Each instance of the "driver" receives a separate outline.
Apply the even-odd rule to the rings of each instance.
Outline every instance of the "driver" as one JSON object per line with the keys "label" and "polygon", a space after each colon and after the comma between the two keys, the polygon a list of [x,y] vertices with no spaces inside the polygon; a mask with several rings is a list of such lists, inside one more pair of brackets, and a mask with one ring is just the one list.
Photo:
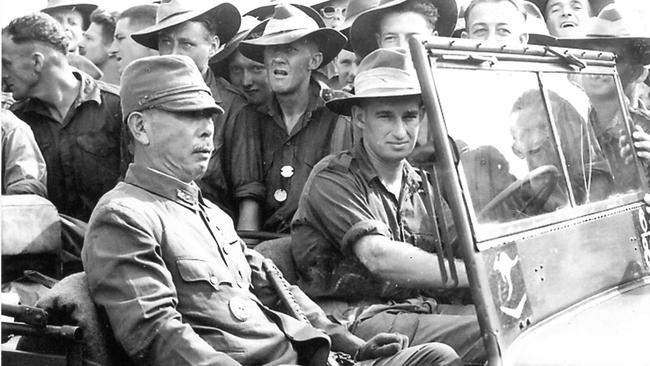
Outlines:
{"label": "driver", "polygon": [[[551,111],[556,125],[575,198],[578,203],[583,203],[596,201],[606,198],[612,190],[612,179],[610,167],[604,158],[597,141],[592,131],[587,124],[587,118],[581,115],[573,105],[553,91],[548,91]],[[562,167],[550,127],[541,93],[537,89],[524,92],[514,104],[511,111],[511,132],[513,139],[513,151],[518,157],[527,160],[529,171],[547,165],[555,166],[561,173]]]}
{"label": "driver", "polygon": [[[326,157],[313,168],[300,199],[298,209],[292,223],[292,252],[299,278],[299,286],[322,305],[327,312],[341,321],[351,321],[351,331],[365,340],[380,332],[400,332],[408,335],[413,345],[434,341],[451,345],[466,362],[481,362],[486,357],[474,308],[470,306],[438,304],[433,294],[444,285],[433,252],[440,229],[450,233],[449,244],[455,239],[451,213],[444,203],[437,213],[439,226],[427,210],[426,184],[419,170],[415,169],[405,160],[413,150],[424,112],[419,85],[407,51],[399,49],[377,49],[363,59],[354,82],[356,95],[327,102],[327,107],[337,113],[350,116],[363,135],[353,150]],[[463,263],[458,260],[460,286],[468,287]]]}

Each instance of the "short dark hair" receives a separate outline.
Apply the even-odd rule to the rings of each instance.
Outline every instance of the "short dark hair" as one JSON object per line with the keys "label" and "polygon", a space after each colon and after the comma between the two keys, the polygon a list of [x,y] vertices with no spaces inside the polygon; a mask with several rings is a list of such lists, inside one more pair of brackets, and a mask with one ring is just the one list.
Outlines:
{"label": "short dark hair", "polygon": [[386,9],[386,13],[395,12],[414,12],[422,15],[433,31],[436,29],[436,24],[440,16],[438,9],[430,1],[424,0],[409,0],[393,8]]}
{"label": "short dark hair", "polygon": [[96,9],[91,13],[90,18],[91,23],[96,23],[102,27],[102,38],[104,44],[109,44],[112,42],[115,31],[118,13],[114,12],[110,12],[104,9]]}
{"label": "short dark hair", "polygon": [[130,24],[136,23],[145,27],[153,25],[156,23],[156,13],[159,6],[152,4],[145,4],[131,7],[121,12],[117,18],[117,20],[125,19],[129,19]]}
{"label": "short dark hair", "polygon": [[65,55],[67,54],[69,42],[65,36],[65,32],[62,26],[54,18],[47,14],[42,13],[35,13],[16,18],[9,23],[3,30],[3,34],[7,34],[11,36],[14,43],[19,44],[34,42],[38,42],[44,44]]}
{"label": "short dark hair", "polygon": [[497,3],[506,2],[512,4],[523,17],[525,21],[527,18],[527,14],[525,10],[521,4],[519,0],[472,0],[464,12],[464,16],[466,27],[469,26],[469,16],[474,7],[480,4],[485,3]]}

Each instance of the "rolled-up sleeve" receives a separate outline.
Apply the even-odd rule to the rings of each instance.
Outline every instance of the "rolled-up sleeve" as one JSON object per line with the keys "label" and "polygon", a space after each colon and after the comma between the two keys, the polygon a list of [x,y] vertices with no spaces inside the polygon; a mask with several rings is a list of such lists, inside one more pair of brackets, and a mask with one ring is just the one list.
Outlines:
{"label": "rolled-up sleeve", "polygon": [[235,200],[239,201],[246,198],[261,201],[265,198],[265,187],[263,183],[263,174],[262,159],[258,113],[253,107],[247,106],[240,111],[235,117],[232,130],[227,132],[228,139],[225,141],[226,147],[226,157],[227,171],[229,172]]}
{"label": "rolled-up sleeve", "polygon": [[[316,232],[324,236],[331,243],[335,243],[343,253],[351,253],[351,246],[365,235],[381,235],[391,237],[389,227],[373,214],[361,183],[344,171],[320,167],[310,178],[302,195],[299,209],[294,218],[292,227],[294,240],[305,242],[311,242],[315,239],[310,237]],[[319,165],[328,163],[323,160]]]}
{"label": "rolled-up sleeve", "polygon": [[139,363],[154,365],[239,365],[225,353],[216,351],[195,332],[190,325],[183,323],[181,315],[176,309],[178,298],[171,274],[162,257],[162,250],[157,238],[160,234],[150,228],[156,228],[154,221],[142,213],[118,203],[111,202],[98,207],[91,218],[82,253],[82,257],[92,297],[95,303],[106,312],[116,338],[131,358]]}

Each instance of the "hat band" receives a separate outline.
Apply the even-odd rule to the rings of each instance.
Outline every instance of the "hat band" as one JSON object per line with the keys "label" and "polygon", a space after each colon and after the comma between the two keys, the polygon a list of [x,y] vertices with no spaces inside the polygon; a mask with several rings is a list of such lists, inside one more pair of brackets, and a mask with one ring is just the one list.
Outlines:
{"label": "hat band", "polygon": [[159,104],[162,99],[168,99],[171,97],[176,97],[171,99],[176,99],[184,94],[195,93],[200,92],[204,92],[208,95],[212,95],[210,91],[204,88],[193,86],[184,86],[175,88],[172,89],[168,89],[163,92],[157,94],[151,95],[146,95],[141,98],[138,102],[142,109],[154,107]]}
{"label": "hat band", "polygon": [[385,68],[376,68],[361,72],[355,77],[355,95],[360,97],[366,95],[382,94],[402,92],[406,91],[420,93],[420,88],[419,83],[416,77],[412,73],[400,69],[384,67]]}
{"label": "hat band", "polygon": [[191,10],[186,10],[184,11],[180,11],[174,12],[168,15],[167,15],[156,21],[156,24],[158,24],[169,19],[191,12]]}

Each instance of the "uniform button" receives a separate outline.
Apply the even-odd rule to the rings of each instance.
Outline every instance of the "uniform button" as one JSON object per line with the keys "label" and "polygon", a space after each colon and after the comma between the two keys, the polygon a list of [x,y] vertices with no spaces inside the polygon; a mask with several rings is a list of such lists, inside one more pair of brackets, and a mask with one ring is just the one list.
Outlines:
{"label": "uniform button", "polygon": [[234,318],[242,322],[246,321],[249,318],[251,310],[248,303],[249,300],[239,297],[232,297],[229,302],[229,307],[230,311]]}
{"label": "uniform button", "polygon": [[210,283],[211,283],[216,286],[217,285],[219,284],[218,278],[215,276],[211,276],[210,279]]}
{"label": "uniform button", "polygon": [[283,189],[277,189],[274,193],[274,197],[276,201],[280,202],[284,202],[287,198],[287,192]]}

